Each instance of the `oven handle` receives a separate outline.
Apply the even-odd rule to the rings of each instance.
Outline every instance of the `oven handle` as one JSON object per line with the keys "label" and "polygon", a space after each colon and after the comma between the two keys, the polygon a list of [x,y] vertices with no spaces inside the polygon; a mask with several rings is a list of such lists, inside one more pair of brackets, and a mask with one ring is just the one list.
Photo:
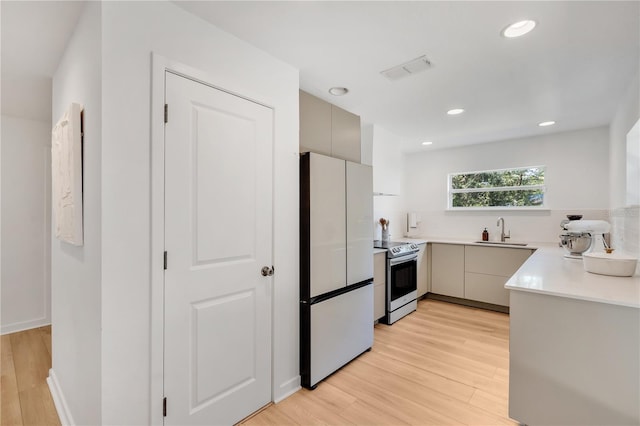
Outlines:
{"label": "oven handle", "polygon": [[399,257],[401,258],[395,258],[389,259],[389,265],[392,266],[411,261],[416,260],[417,260],[419,254],[415,253],[410,255]]}

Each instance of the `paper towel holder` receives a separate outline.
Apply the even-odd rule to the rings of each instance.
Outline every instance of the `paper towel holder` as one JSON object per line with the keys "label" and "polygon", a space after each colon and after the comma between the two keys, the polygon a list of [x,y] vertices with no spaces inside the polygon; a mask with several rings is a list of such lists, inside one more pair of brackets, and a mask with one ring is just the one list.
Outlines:
{"label": "paper towel holder", "polygon": [[411,229],[416,229],[418,228],[419,218],[416,212],[410,212],[408,213],[407,214],[407,232],[410,232]]}

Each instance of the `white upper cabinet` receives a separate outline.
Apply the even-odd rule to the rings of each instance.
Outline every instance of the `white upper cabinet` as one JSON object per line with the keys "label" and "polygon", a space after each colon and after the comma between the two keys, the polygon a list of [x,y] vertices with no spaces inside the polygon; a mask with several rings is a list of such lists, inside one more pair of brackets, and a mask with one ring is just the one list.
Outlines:
{"label": "white upper cabinet", "polygon": [[361,134],[360,117],[303,91],[299,91],[300,112],[300,152],[313,152],[358,163],[361,163]]}
{"label": "white upper cabinet", "polygon": [[305,92],[300,91],[299,107],[300,123],[300,152],[312,152],[321,154],[331,156],[331,104],[324,101]]}
{"label": "white upper cabinet", "polygon": [[361,163],[361,134],[360,117],[332,104],[331,109],[332,124],[331,129],[331,140],[332,156],[357,163]]}

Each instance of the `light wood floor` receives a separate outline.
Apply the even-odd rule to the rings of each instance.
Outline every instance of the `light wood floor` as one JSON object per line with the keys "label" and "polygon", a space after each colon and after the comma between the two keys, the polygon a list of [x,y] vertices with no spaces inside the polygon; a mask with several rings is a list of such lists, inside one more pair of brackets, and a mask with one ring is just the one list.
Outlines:
{"label": "light wood floor", "polygon": [[1,356],[0,372],[1,378],[1,385],[0,424],[4,426],[24,425],[45,426],[60,424],[46,381],[51,364],[51,328],[49,326],[1,336],[0,344]]}
{"label": "light wood floor", "polygon": [[248,426],[267,425],[446,425],[450,424],[483,425],[518,424],[508,419],[508,394],[509,318],[507,314],[492,312],[430,300],[419,301],[418,310],[391,326],[379,325],[375,326],[375,341],[372,349],[322,382],[312,392],[304,389],[278,404],[271,406],[244,422]]}
{"label": "light wood floor", "polygon": [[[418,311],[391,326],[379,325],[375,326],[375,342],[372,351],[364,354],[318,385],[314,392],[304,389],[278,404],[272,405],[243,423],[249,426],[268,425],[443,425],[454,424],[477,425],[516,425],[508,417],[508,342],[509,322],[508,315],[429,300],[419,302]],[[1,425],[60,425],[45,379],[51,364],[51,339],[49,326],[2,336],[1,391]]]}

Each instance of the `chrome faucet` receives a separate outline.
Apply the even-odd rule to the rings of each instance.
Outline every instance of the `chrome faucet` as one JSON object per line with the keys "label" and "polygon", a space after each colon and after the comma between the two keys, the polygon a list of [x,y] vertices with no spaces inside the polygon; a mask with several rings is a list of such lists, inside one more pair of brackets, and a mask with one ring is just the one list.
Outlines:
{"label": "chrome faucet", "polygon": [[504,218],[500,217],[499,217],[497,221],[497,226],[500,226],[501,224],[501,228],[500,241],[504,243],[507,238],[510,238],[510,229],[508,234],[505,234],[504,229]]}

